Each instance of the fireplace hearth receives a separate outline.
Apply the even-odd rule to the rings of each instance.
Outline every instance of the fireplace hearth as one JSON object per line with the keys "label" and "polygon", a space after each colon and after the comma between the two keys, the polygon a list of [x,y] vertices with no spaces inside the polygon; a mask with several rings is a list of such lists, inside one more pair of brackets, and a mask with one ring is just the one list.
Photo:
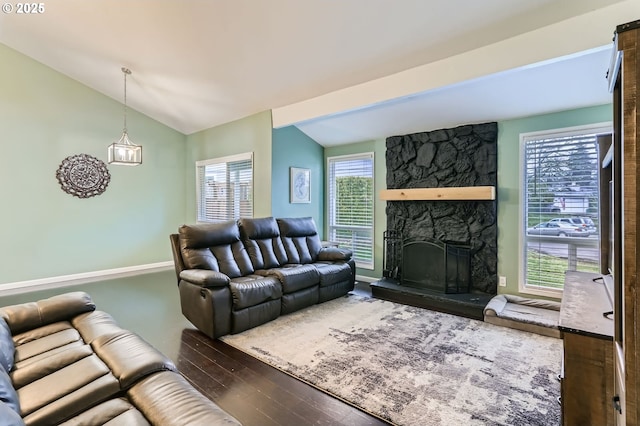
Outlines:
{"label": "fireplace hearth", "polygon": [[482,293],[467,293],[449,294],[436,292],[432,290],[401,285],[397,280],[390,278],[384,278],[370,284],[373,297],[394,302],[442,312],[462,316],[479,320],[483,320],[483,311],[488,302],[492,299],[493,295]]}
{"label": "fireplace hearth", "polygon": [[414,240],[406,241],[396,231],[386,231],[384,236],[385,244],[385,263],[383,279],[371,284],[373,296],[379,298],[415,306],[427,308],[478,319],[482,319],[482,310],[492,296],[484,294],[471,293],[471,251],[469,246],[450,242]]}

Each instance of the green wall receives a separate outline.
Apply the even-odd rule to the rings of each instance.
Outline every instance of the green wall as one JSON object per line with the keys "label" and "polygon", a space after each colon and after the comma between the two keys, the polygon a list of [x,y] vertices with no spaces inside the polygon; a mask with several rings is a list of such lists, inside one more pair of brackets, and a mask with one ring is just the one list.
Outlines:
{"label": "green wall", "polygon": [[[499,293],[519,294],[518,282],[519,248],[519,197],[520,191],[519,158],[519,136],[523,133],[606,122],[611,121],[612,113],[610,104],[506,121],[498,123],[498,274],[507,277],[507,287],[499,287]],[[370,152],[375,152],[375,189],[376,193],[375,216],[375,271],[359,269],[358,274],[374,278],[382,277],[383,232],[386,228],[386,202],[378,200],[379,190],[386,188],[385,139],[372,141],[326,148],[324,157]]]}
{"label": "green wall", "polygon": [[[386,188],[386,166],[385,162],[386,142],[385,138],[376,140],[325,148],[325,165],[327,157],[346,155],[369,152],[374,152],[374,199],[375,203],[374,208],[374,270],[370,270],[361,268],[357,268],[357,274],[378,280],[382,277],[383,257],[383,233],[386,229],[386,202],[379,199],[379,191]],[[328,224],[325,224],[325,235],[327,235],[327,228]]]}
{"label": "green wall", "polygon": [[[143,145],[143,164],[137,167],[109,166],[112,181],[102,195],[87,199],[79,199],[62,191],[54,175],[62,160],[68,156],[85,153],[107,162],[107,146],[119,138],[122,131],[122,104],[91,89],[1,44],[0,45],[0,127],[2,131],[2,152],[0,156],[0,222],[3,226],[0,256],[3,260],[0,283],[5,283],[152,263],[171,260],[171,250],[166,236],[184,221],[185,205],[184,135],[132,110],[128,113],[128,128],[133,142]],[[136,87],[131,83],[129,93],[135,97]]]}
{"label": "green wall", "polygon": [[[104,194],[88,199],[79,199],[63,192],[55,178],[55,172],[64,157],[81,153],[93,155],[106,162],[106,147],[121,135],[122,104],[0,44],[0,120],[3,139],[0,160],[0,198],[3,202],[0,219],[4,226],[0,257],[4,260],[0,284],[26,280],[160,262],[172,259],[167,236],[181,224],[195,222],[195,161],[248,152],[254,152],[254,216],[312,216],[326,236],[324,186],[326,157],[367,152],[375,152],[375,270],[358,269],[358,274],[378,279],[382,273],[383,233],[386,227],[385,202],[378,200],[379,190],[386,188],[385,139],[324,148],[294,127],[272,130],[270,110],[187,136],[129,109],[128,126],[132,139],[143,146],[143,165],[136,167],[109,166],[112,181]],[[500,122],[498,141],[498,274],[507,276],[507,287],[498,289],[504,293],[518,293],[519,138],[522,133],[611,121],[611,105],[593,107]],[[289,169],[293,165],[312,170],[312,202],[308,204],[289,204]]]}
{"label": "green wall", "polygon": [[519,214],[520,180],[520,154],[519,150],[520,134],[524,133],[584,125],[608,122],[612,121],[612,105],[604,105],[505,121],[499,123],[498,148],[498,274],[507,277],[507,287],[498,287],[499,293],[518,294],[519,290],[519,266],[522,257],[519,251],[519,235],[520,231]]}
{"label": "green wall", "polygon": [[272,135],[271,112],[267,111],[228,123],[187,136],[185,165],[186,171],[186,185],[184,189],[186,196],[186,223],[196,223],[196,207],[195,162],[199,161],[249,152],[253,152],[254,157],[254,217],[264,217],[271,216],[271,201]]}
{"label": "green wall", "polygon": [[[294,126],[289,126],[284,128],[273,130],[272,167],[272,216],[277,217],[303,217],[310,216],[314,218],[321,237],[324,229],[324,191],[325,185],[324,164],[324,148]],[[310,168],[311,176],[311,203],[291,204],[289,191],[290,185],[290,167]]]}

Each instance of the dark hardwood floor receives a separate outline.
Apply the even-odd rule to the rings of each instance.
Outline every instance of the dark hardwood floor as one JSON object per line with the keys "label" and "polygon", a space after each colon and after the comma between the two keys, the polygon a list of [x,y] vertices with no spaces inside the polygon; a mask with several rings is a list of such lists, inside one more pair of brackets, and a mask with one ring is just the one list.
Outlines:
{"label": "dark hardwood floor", "polygon": [[[295,425],[387,425],[387,423],[282,372],[218,340],[213,340],[194,329],[183,329],[181,337],[181,341],[176,364],[184,376],[202,393],[239,420],[244,426]],[[371,292],[367,283],[358,283],[353,293],[370,296]]]}
{"label": "dark hardwood floor", "polygon": [[[175,274],[172,270],[161,272],[61,288],[9,295],[0,294],[0,306],[28,302],[71,291],[85,291],[89,293],[99,309],[110,313],[121,326],[137,333],[173,360],[181,372],[195,387],[246,426],[293,425],[385,425],[386,423],[316,389],[220,341],[210,339],[198,331],[181,315]],[[371,294],[368,283],[358,283],[354,293],[366,296]]]}
{"label": "dark hardwood floor", "polygon": [[196,330],[185,329],[182,334],[177,366],[182,373],[198,390],[236,418],[245,426],[292,425],[384,425],[388,424],[310,386],[218,340],[212,340]]}

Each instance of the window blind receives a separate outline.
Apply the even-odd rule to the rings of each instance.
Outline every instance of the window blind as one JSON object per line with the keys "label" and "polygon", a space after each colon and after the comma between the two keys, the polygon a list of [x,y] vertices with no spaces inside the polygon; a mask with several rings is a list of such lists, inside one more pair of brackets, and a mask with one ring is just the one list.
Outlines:
{"label": "window blind", "polygon": [[252,152],[238,155],[196,162],[197,186],[197,222],[210,222],[230,220],[242,217],[253,217],[253,159]]}
{"label": "window blind", "polygon": [[566,269],[597,272],[599,268],[598,220],[599,186],[598,176],[599,168],[596,140],[596,134],[581,134],[566,136],[549,135],[524,139],[524,195],[525,275],[526,286],[562,289]]}
{"label": "window blind", "polygon": [[373,269],[374,265],[373,233],[374,223],[374,161],[373,153],[368,153],[350,156],[328,157],[328,201],[329,239],[338,242],[341,246],[352,250],[357,266]]}

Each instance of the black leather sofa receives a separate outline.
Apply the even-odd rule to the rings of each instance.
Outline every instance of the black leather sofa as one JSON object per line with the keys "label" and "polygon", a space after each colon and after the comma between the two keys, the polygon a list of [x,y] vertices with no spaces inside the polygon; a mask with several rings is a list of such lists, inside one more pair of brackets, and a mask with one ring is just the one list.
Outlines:
{"label": "black leather sofa", "polygon": [[344,295],[354,289],[355,275],[355,265],[351,251],[334,247],[322,247],[313,218],[242,218],[237,221],[180,226],[177,234],[170,235],[180,295],[182,313],[202,332],[212,338],[241,332],[272,320],[279,316]]}
{"label": "black leather sofa", "polygon": [[109,314],[97,310],[88,294],[74,291],[39,301],[0,308],[0,424],[4,426],[13,425],[99,425],[106,424],[135,426],[142,425],[239,425],[240,423],[201,394],[184,379],[170,360],[134,333],[120,328]]}

